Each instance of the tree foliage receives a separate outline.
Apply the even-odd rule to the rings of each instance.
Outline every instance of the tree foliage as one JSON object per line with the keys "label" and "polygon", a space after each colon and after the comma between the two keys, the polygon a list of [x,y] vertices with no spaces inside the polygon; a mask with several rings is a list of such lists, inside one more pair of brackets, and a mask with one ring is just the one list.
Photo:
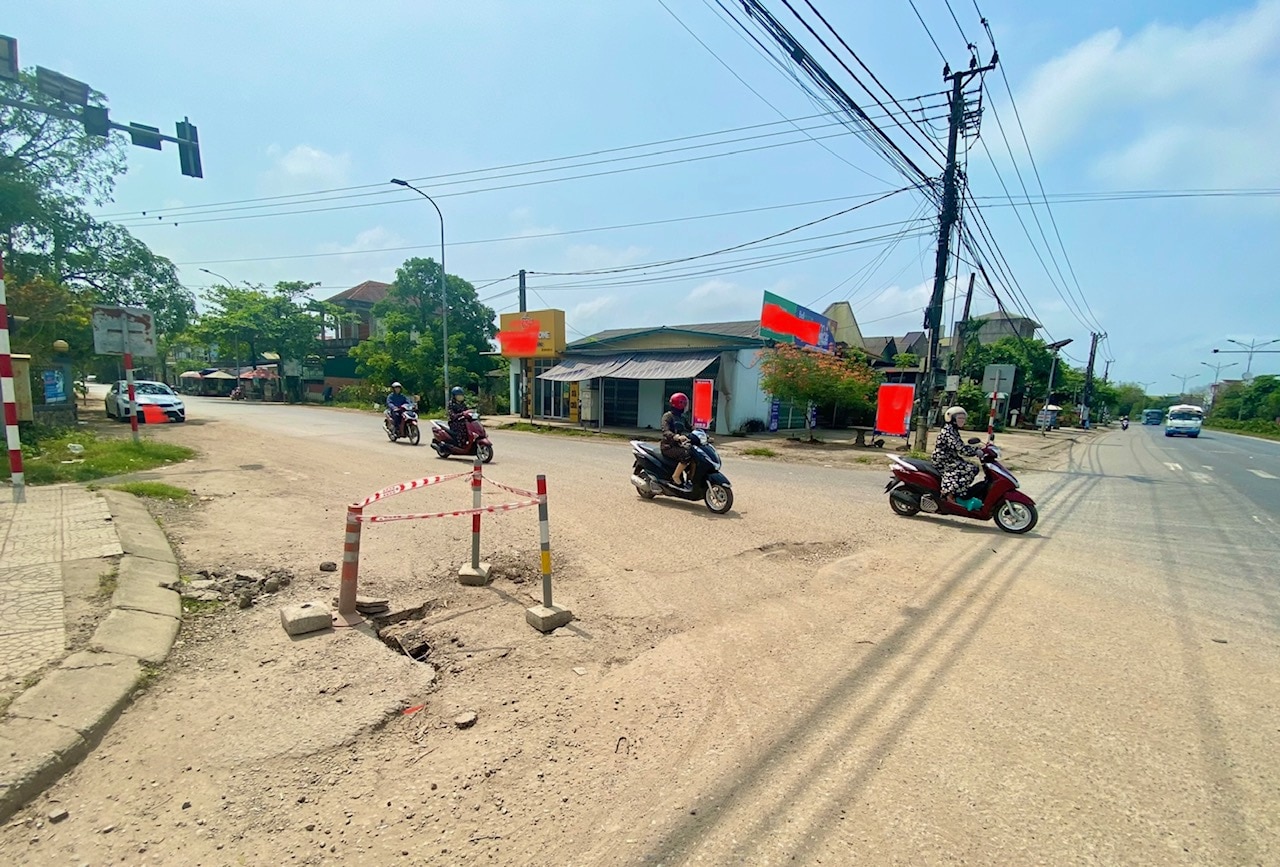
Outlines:
{"label": "tree foliage", "polygon": [[[9,276],[16,284],[65,287],[86,304],[99,303],[146,307],[155,313],[157,328],[164,335],[181,331],[194,313],[194,297],[179,281],[171,261],[155,254],[124,228],[89,216],[86,208],[109,203],[116,179],[126,171],[123,139],[119,134],[106,138],[86,135],[81,124],[22,108],[0,105],[0,243]],[[35,90],[33,77],[24,73],[17,82],[0,81],[0,95],[31,104],[55,107],[59,106]],[[45,318],[42,308],[13,311],[37,320]],[[102,94],[92,93],[90,104],[105,105]],[[41,323],[40,328],[54,325],[53,321]]]}
{"label": "tree foliage", "polygon": [[1273,375],[1257,375],[1248,384],[1234,383],[1220,392],[1210,412],[1210,418],[1214,420],[1258,421],[1274,423],[1280,418],[1280,377]]}
{"label": "tree foliage", "polygon": [[880,380],[879,375],[860,357],[842,357],[784,344],[763,350],[760,364],[762,389],[779,399],[800,404],[811,403],[837,411],[841,409],[857,412],[869,410],[873,393]]}
{"label": "tree foliage", "polygon": [[[385,299],[376,305],[373,312],[378,324],[375,334],[352,349],[351,354],[357,361],[361,375],[384,384],[400,380],[408,392],[427,395],[430,400],[444,392],[443,353],[443,322],[439,283],[440,267],[432,258],[414,258],[408,260],[400,267]],[[447,275],[450,385],[478,386],[495,365],[488,353],[492,352],[494,311],[480,302],[473,284],[455,275]]]}

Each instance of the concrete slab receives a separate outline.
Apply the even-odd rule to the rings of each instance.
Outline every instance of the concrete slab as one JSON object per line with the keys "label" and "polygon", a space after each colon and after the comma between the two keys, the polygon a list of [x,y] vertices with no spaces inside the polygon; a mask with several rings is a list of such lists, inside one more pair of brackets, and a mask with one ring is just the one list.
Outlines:
{"label": "concrete slab", "polygon": [[121,547],[125,553],[149,559],[176,564],[176,558],[164,533],[142,503],[135,496],[116,491],[105,490],[101,492],[109,507]]}
{"label": "concrete slab", "polygon": [[110,612],[97,629],[90,641],[90,649],[99,652],[118,653],[155,664],[163,662],[171,649],[179,628],[179,621],[172,617],[139,611],[117,609]]}
{"label": "concrete slab", "polygon": [[87,754],[90,745],[72,728],[43,720],[9,716],[0,722],[0,822],[5,821],[23,805],[42,791]]}
{"label": "concrete slab", "polygon": [[468,564],[460,568],[458,575],[460,584],[467,586],[483,586],[487,585],[490,579],[491,567],[489,563],[481,562],[478,568],[473,568]]}
{"label": "concrete slab", "polygon": [[319,601],[312,601],[298,605],[284,606],[280,609],[282,625],[288,635],[294,636],[332,628],[333,620],[330,610]]}
{"label": "concrete slab", "polygon": [[154,587],[163,587],[177,581],[180,572],[174,562],[126,554],[121,560],[118,567],[119,582],[136,581],[146,583]]}
{"label": "concrete slab", "polygon": [[[112,597],[112,608],[146,612],[177,619],[181,618],[181,600],[178,593],[155,585],[152,578],[146,575],[126,575],[122,572],[117,579],[117,588]],[[127,554],[124,559],[136,561],[142,559]],[[142,561],[164,566],[157,561]]]}
{"label": "concrete slab", "polygon": [[116,658],[99,665],[86,665],[76,668],[60,667],[43,678],[41,682],[18,697],[8,709],[11,717],[41,720],[74,730],[88,743],[94,743],[116,718],[127,703],[143,672],[135,659]]}
{"label": "concrete slab", "polygon": [[526,610],[526,620],[529,625],[543,633],[548,633],[566,625],[574,619],[571,611],[554,605],[549,607],[539,605]]}

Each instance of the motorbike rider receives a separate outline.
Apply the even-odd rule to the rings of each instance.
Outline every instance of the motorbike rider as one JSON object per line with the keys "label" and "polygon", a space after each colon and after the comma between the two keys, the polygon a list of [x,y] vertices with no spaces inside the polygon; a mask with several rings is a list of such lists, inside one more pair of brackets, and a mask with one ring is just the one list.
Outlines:
{"label": "motorbike rider", "polygon": [[969,490],[979,469],[963,458],[980,456],[981,449],[966,443],[959,432],[967,421],[967,411],[962,406],[952,406],[944,412],[945,423],[938,436],[932,459],[941,477],[941,495],[949,502],[973,512],[981,507],[983,501],[969,495]]}
{"label": "motorbike rider", "polygon": [[393,423],[397,434],[401,433],[404,415],[404,409],[410,401],[407,395],[403,394],[403,385],[397,381],[391,384],[391,391],[386,400],[386,406],[390,410]]}
{"label": "motorbike rider", "polygon": [[692,485],[685,478],[685,474],[692,457],[689,434],[692,429],[685,411],[688,407],[689,399],[684,393],[674,393],[669,401],[671,409],[662,416],[661,423],[662,438],[660,448],[663,457],[678,463],[671,479],[676,486],[687,489]]}
{"label": "motorbike rider", "polygon": [[456,445],[461,448],[466,448],[470,437],[467,414],[468,408],[464,388],[454,386],[451,390],[451,398],[447,408],[449,428]]}

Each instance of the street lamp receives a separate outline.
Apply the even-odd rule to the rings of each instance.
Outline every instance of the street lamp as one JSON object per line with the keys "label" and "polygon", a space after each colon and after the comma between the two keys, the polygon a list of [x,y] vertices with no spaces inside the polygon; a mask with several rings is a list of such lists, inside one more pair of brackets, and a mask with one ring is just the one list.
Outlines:
{"label": "street lamp", "polygon": [[[1280,339],[1275,339],[1263,342],[1252,341],[1248,344],[1229,338],[1227,342],[1242,346],[1247,354],[1247,361],[1246,370],[1243,375],[1244,382],[1248,382],[1251,378],[1251,365],[1253,355],[1263,347],[1276,343],[1280,343]],[[1220,350],[1214,349],[1213,352],[1216,353]]]}
{"label": "street lamp", "polygon": [[1196,373],[1194,374],[1184,375],[1172,374],[1173,378],[1180,379],[1181,385],[1179,395],[1180,398],[1186,395],[1186,384],[1188,380],[1198,377],[1200,374]]}
{"label": "street lamp", "polygon": [[440,222],[441,247],[439,268],[440,272],[439,285],[442,313],[443,351],[443,371],[445,395],[445,405],[448,406],[450,389],[449,366],[448,323],[448,305],[446,289],[445,254],[445,228],[443,215],[438,205],[432,197],[403,179],[393,178],[390,183],[410,189],[429,201],[437,211]]}
{"label": "street lamp", "polygon": [[1237,365],[1237,362],[1227,363],[1210,364],[1202,361],[1201,364],[1214,370],[1214,378],[1210,392],[1210,403],[1212,404],[1216,397],[1216,393],[1217,387],[1220,383],[1220,372],[1222,369]]}
{"label": "street lamp", "polygon": [[[237,329],[236,335],[236,339],[233,343],[233,357],[235,364],[235,386],[239,386],[240,367],[238,351],[239,349],[239,329]],[[222,275],[202,267],[197,269],[221,280],[229,289],[235,286],[234,282]]]}

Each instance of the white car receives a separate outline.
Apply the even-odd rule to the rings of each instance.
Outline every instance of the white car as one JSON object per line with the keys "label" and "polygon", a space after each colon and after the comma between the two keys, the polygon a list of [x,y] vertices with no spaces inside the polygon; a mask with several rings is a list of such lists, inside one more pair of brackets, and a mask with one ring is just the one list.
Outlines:
{"label": "white car", "polygon": [[[180,397],[167,385],[161,382],[142,380],[135,380],[134,386],[136,403],[141,407],[148,405],[160,407],[171,422],[186,422],[185,407]],[[112,384],[107,394],[105,402],[105,410],[107,417],[122,420],[130,417],[130,407],[126,381],[121,380]],[[145,411],[140,411],[139,422],[145,422]]]}

